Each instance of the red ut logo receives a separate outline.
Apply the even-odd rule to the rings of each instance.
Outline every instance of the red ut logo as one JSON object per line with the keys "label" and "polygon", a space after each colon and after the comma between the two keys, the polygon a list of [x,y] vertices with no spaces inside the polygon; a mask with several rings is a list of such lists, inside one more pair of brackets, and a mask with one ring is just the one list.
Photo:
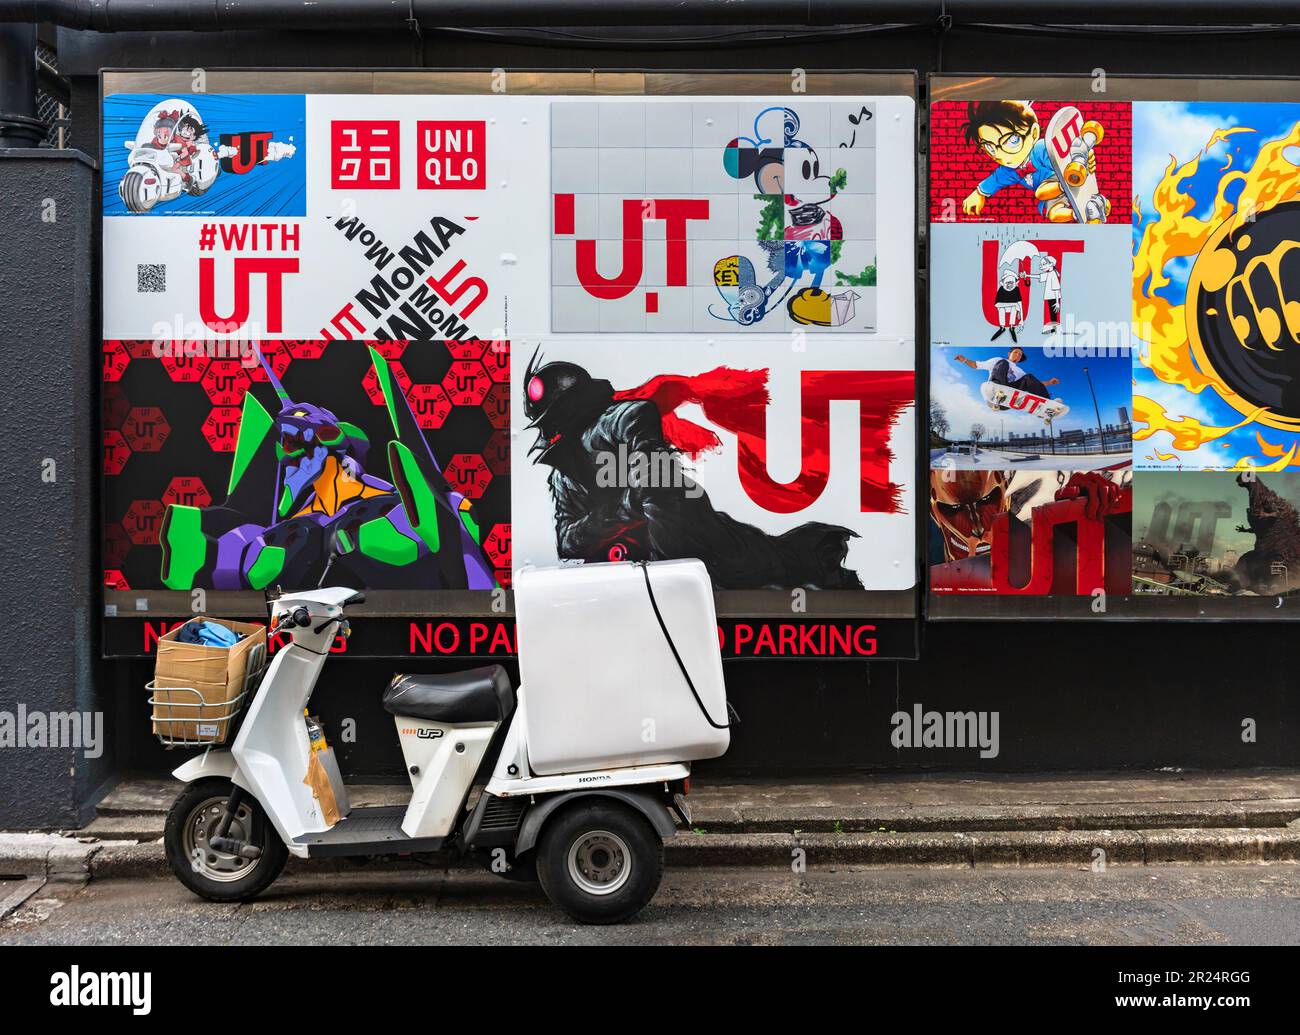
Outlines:
{"label": "red ut logo", "polygon": [[[1112,527],[1106,519],[1087,517],[1087,499],[1066,499],[1035,507],[1027,530],[1018,520],[1013,526],[1010,514],[1001,513],[995,519],[992,531],[991,566],[992,584],[998,593],[1008,595],[1089,595],[1100,589],[1112,594],[1128,593],[1131,576],[1131,542],[1127,530]],[[1131,513],[1131,494],[1111,513],[1125,515]]]}
{"label": "red ut logo", "polygon": [[[1084,240],[1021,240],[1004,247],[1004,242],[994,239],[982,241],[982,265],[980,295],[984,319],[993,327],[1003,327],[1008,323],[999,309],[1003,296],[999,289],[1012,292],[1011,298],[1019,297],[1018,319],[1010,321],[1017,328],[1027,317],[1032,282],[1039,283],[1043,299],[1043,323],[1045,327],[1059,322],[1062,294],[1065,281],[1065,255],[1073,253],[1084,253]],[[1058,311],[1053,311],[1054,301]]]}
{"label": "red ut logo", "polygon": [[220,134],[219,141],[221,145],[236,148],[236,154],[219,159],[223,171],[236,174],[247,174],[257,165],[265,163],[267,156],[267,146],[272,137],[272,133],[268,131],[250,131],[233,134]]}
{"label": "red ut logo", "polygon": [[1066,121],[1062,123],[1057,132],[1049,141],[1058,158],[1064,160],[1070,155],[1072,142],[1082,135],[1082,127],[1084,120],[1081,112],[1076,108]]}
{"label": "red ut logo", "polygon": [[[579,239],[576,243],[576,274],[579,282],[594,298],[617,299],[627,296],[640,284],[644,271],[644,222],[661,220],[665,222],[666,256],[665,286],[687,286],[688,254],[687,221],[709,219],[709,203],[707,199],[625,199],[622,203],[621,268],[611,276],[605,276],[597,269],[596,258],[597,242],[592,239]],[[575,194],[555,194],[554,199],[554,232],[557,237],[575,234]],[[653,312],[658,300],[653,293],[647,293],[647,310]]]}
{"label": "red ut logo", "polygon": [[417,125],[418,169],[418,188],[423,189],[484,189],[486,178],[486,134],[484,121],[440,121],[419,121]]}
{"label": "red ut logo", "polygon": [[243,327],[249,317],[251,301],[251,281],[254,276],[261,275],[265,278],[266,310],[266,332],[277,333],[282,330],[282,300],[283,276],[288,273],[298,273],[300,261],[296,258],[262,257],[237,257],[233,259],[233,303],[229,315],[221,316],[216,312],[215,297],[215,258],[202,256],[199,260],[200,314],[206,326],[219,333],[230,333]]}
{"label": "red ut logo", "polygon": [[809,507],[820,497],[830,478],[830,403],[835,400],[857,402],[859,414],[859,452],[857,470],[860,486],[860,508],[863,513],[898,513],[902,510],[901,487],[889,479],[889,464],[893,456],[889,443],[891,432],[904,408],[915,401],[914,374],[910,371],[804,371],[800,372],[801,413],[799,431],[801,461],[799,473],[789,482],[780,482],[770,476],[767,467],[768,440],[773,434],[764,414],[762,428],[738,428],[738,465],[741,484],[749,498],[771,513],[796,513]]}
{"label": "red ut logo", "polygon": [[1008,409],[1023,411],[1032,415],[1044,401],[1042,398],[1015,390],[1007,400],[1006,405]]}

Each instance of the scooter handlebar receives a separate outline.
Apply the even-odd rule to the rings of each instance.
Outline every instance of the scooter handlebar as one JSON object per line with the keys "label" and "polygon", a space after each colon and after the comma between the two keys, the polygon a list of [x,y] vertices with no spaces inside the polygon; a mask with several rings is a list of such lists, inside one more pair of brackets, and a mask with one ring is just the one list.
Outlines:
{"label": "scooter handlebar", "polygon": [[274,630],[278,630],[292,626],[305,627],[311,624],[311,617],[307,608],[300,606],[291,611],[284,611],[275,617]]}

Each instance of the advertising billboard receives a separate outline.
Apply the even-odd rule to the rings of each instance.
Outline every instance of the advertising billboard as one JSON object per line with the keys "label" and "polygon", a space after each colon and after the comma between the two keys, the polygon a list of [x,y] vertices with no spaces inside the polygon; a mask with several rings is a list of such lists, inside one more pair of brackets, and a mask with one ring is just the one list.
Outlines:
{"label": "advertising billboard", "polygon": [[1011,76],[970,87],[939,80],[932,95],[929,206],[931,244],[928,581],[930,613],[937,617],[1069,616],[1295,617],[1300,578],[1293,470],[1300,464],[1300,391],[1291,359],[1300,340],[1296,284],[1300,234],[1290,221],[1300,190],[1300,103],[1206,99],[1251,92],[1177,80],[1087,82]]}
{"label": "advertising billboard", "polygon": [[195,608],[254,615],[264,588],[344,584],[366,589],[371,614],[414,619],[505,614],[513,573],[529,566],[698,556],[709,568],[726,619],[762,618],[771,656],[818,653],[809,632],[864,643],[863,622],[903,620],[906,634],[888,653],[910,653],[916,604],[914,90],[910,77],[814,76],[794,91],[787,76],[600,76],[355,73],[346,92],[324,77],[216,73],[198,94],[165,73],[106,73],[103,103],[104,569],[109,618],[174,618]]}

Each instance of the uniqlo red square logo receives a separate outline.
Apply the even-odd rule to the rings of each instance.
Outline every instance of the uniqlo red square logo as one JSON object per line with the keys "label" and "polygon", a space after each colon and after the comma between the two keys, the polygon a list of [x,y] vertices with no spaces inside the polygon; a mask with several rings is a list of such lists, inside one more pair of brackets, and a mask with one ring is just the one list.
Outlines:
{"label": "uniqlo red square logo", "polygon": [[395,120],[359,120],[355,121],[332,121],[331,126],[331,184],[334,189],[400,189],[400,162],[399,149],[400,123]]}
{"label": "uniqlo red square logo", "polygon": [[484,189],[486,180],[486,130],[484,121],[467,121],[432,120],[418,122],[417,156],[418,160],[418,188],[423,189]]}

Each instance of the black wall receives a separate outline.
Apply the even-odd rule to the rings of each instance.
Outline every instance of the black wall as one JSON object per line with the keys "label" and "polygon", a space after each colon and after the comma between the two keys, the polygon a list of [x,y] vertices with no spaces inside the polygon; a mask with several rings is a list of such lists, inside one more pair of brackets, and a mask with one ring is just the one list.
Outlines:
{"label": "black wall", "polygon": [[[726,758],[700,765],[702,771],[794,772],[846,768],[926,768],[1006,770],[1294,765],[1300,763],[1300,696],[1295,693],[1298,637],[1289,624],[1117,622],[1095,619],[1075,622],[926,623],[920,662],[738,662],[728,665],[728,689],[743,719]],[[1081,76],[1081,93],[1089,91],[1095,69],[1111,75],[1164,73],[1213,77],[1239,75],[1286,76],[1295,73],[1296,32],[1215,30],[1211,33],[976,28],[855,33],[838,28],[802,39],[797,32],[756,45],[733,39],[747,27],[730,24],[710,34],[734,37],[724,45],[643,42],[634,28],[595,43],[596,30],[573,30],[545,45],[525,45],[513,37],[427,32],[422,36],[354,33],[123,34],[59,33],[59,68],[74,81],[73,144],[94,152],[98,145],[98,72],[100,68],[367,67],[750,69],[910,69],[948,73],[1030,72]],[[400,776],[395,735],[377,700],[395,664],[341,659],[327,667],[315,703],[340,749],[346,769],[358,776]],[[894,749],[890,716],[919,702],[927,709],[991,710],[1000,713],[999,756],[982,760],[976,750]],[[112,705],[119,766],[161,772],[182,759],[162,751],[149,735],[142,687],[150,668],[139,662],[104,663],[102,684]],[[357,743],[340,743],[336,732],[344,717],[357,720]],[[1243,740],[1243,719],[1256,723],[1256,742]],[[655,31],[687,41],[692,30]]]}
{"label": "black wall", "polygon": [[[4,274],[0,290],[0,384],[4,384],[4,529],[0,539],[0,615],[0,707],[14,723],[23,710],[44,715],[103,711],[97,679],[99,644],[95,559],[98,530],[95,501],[99,462],[96,427],[98,373],[94,344],[98,323],[97,290],[91,285],[96,235],[91,205],[94,174],[91,159],[74,151],[0,150],[0,267]],[[86,806],[114,770],[114,739],[105,727],[103,754],[93,759],[71,746],[7,746],[0,750],[0,829],[29,826],[76,827],[86,819]]]}

